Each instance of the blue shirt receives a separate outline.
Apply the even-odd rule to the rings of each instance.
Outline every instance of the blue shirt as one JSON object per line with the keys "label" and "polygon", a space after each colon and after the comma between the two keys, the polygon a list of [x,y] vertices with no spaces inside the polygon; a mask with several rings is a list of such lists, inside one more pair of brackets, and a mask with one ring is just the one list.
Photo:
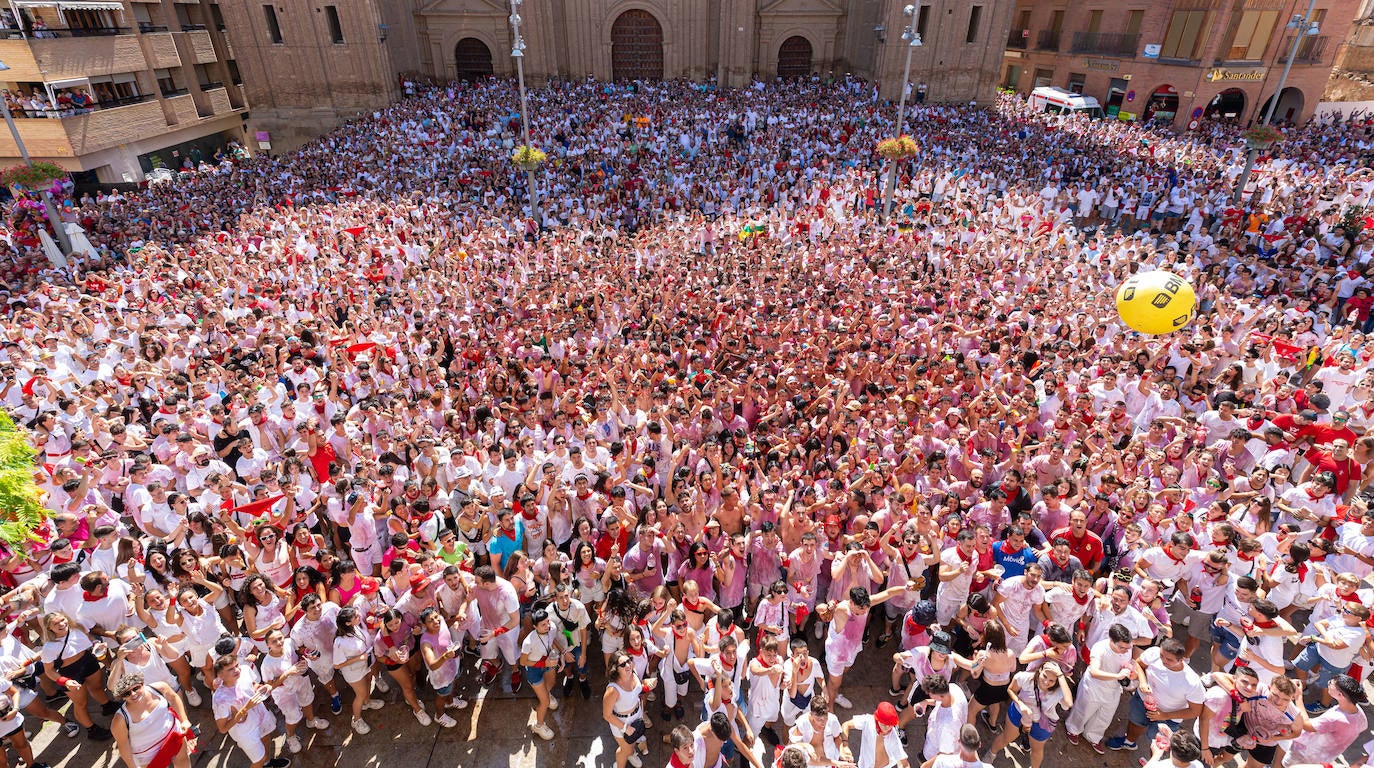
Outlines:
{"label": "blue shirt", "polygon": [[1033,549],[1027,546],[1019,551],[1005,551],[1007,544],[1004,540],[993,543],[993,554],[995,563],[1004,567],[1003,580],[1010,579],[1024,574],[1024,570],[1027,564],[1037,562],[1037,557]]}
{"label": "blue shirt", "polygon": [[504,572],[507,561],[511,554],[518,549],[523,548],[524,528],[523,521],[517,516],[515,522],[515,535],[513,539],[503,533],[499,526],[487,545],[488,552],[493,557],[499,557],[498,572]]}

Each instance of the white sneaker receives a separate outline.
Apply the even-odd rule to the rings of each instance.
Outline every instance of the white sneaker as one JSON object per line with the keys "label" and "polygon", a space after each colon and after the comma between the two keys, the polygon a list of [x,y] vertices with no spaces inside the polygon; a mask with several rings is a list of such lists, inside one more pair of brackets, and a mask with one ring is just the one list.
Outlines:
{"label": "white sneaker", "polygon": [[374,676],[374,686],[377,691],[384,694],[390,692],[392,686],[386,681],[385,676],[381,675]]}
{"label": "white sneaker", "polygon": [[437,719],[438,724],[445,728],[454,728],[458,723],[449,715],[446,712],[439,715]]}
{"label": "white sneaker", "polygon": [[423,726],[429,726],[432,724],[432,720],[429,714],[425,710],[421,709],[422,710],[413,710],[413,714],[416,720]]}
{"label": "white sneaker", "polygon": [[363,706],[364,710],[375,710],[380,709],[384,706],[384,702],[381,699],[368,699]]}
{"label": "white sneaker", "polygon": [[295,735],[287,737],[286,744],[288,749],[292,754],[296,754],[300,753],[302,746],[299,738]]}
{"label": "white sneaker", "polygon": [[469,706],[469,702],[465,699],[454,697],[448,705],[449,709],[464,710]]}
{"label": "white sneaker", "polygon": [[628,758],[628,764],[636,768],[642,768],[643,764],[642,760],[637,752],[633,752]]}
{"label": "white sneaker", "polygon": [[351,725],[354,732],[360,735],[365,735],[371,732],[371,728],[365,721],[360,718],[353,718]]}
{"label": "white sneaker", "polygon": [[199,707],[202,703],[202,698],[196,689],[193,687],[184,692],[186,702],[192,707]]}
{"label": "white sneaker", "polygon": [[557,698],[550,696],[548,706],[548,711],[557,711],[559,707],[559,701]]}
{"label": "white sneaker", "polygon": [[530,730],[539,737],[547,741],[551,741],[555,735],[553,731],[545,724],[537,723],[530,726]]}
{"label": "white sneaker", "polygon": [[837,694],[833,702],[838,706],[844,709],[852,709],[853,703],[842,694]]}
{"label": "white sneaker", "polygon": [[329,722],[321,718],[317,717],[306,721],[307,728],[318,730],[326,730],[329,726]]}

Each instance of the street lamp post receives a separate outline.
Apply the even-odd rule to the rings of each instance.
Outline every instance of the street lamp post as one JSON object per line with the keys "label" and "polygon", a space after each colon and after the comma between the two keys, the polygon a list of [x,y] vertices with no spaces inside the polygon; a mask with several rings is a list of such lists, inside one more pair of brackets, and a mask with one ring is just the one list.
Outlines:
{"label": "street lamp post", "polygon": [[[47,221],[54,231],[55,238],[64,254],[71,254],[71,243],[61,222],[54,202],[48,190],[44,189],[39,191],[43,200]],[[32,167],[33,163],[11,114],[6,105],[0,104],[0,111],[3,111],[5,121],[18,150],[26,165]],[[0,61],[0,72],[11,69],[5,64]]]}
{"label": "street lamp post", "polygon": [[[1310,0],[1306,13],[1300,16],[1295,14],[1284,28],[1294,31],[1294,38],[1277,87],[1269,101],[1269,105],[1261,121],[1260,125],[1268,125],[1272,120],[1294,60],[1304,37],[1319,35],[1319,25],[1311,20],[1317,0]],[[1233,202],[1239,203],[1259,152],[1259,148],[1250,148],[1247,152],[1246,163],[1232,197]]]}
{"label": "street lamp post", "polygon": [[[898,115],[895,136],[900,138],[902,134],[907,98],[912,55],[915,48],[922,45],[921,35],[916,31],[917,19],[916,6],[908,4],[903,9],[903,14],[909,18],[907,28],[903,30],[901,37],[907,44]],[[890,162],[884,196],[882,220],[886,222],[890,217],[895,193],[897,166],[900,160],[893,158]]]}
{"label": "street lamp post", "polygon": [[[513,46],[511,54],[516,63],[520,102],[523,144],[527,147],[532,147],[531,143],[526,89],[523,70],[523,61],[526,45],[520,31],[522,20],[517,10],[524,0],[510,0],[511,8],[511,15],[509,19],[513,29]],[[537,185],[534,167],[526,167],[529,198],[529,210],[538,230],[542,231],[542,223],[539,211]]]}

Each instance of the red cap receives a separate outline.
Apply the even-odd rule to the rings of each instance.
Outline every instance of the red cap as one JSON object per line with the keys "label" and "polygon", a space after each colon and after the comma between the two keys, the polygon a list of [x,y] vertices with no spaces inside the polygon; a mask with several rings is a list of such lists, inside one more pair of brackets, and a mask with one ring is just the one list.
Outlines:
{"label": "red cap", "polygon": [[889,702],[882,702],[878,706],[874,713],[874,718],[877,723],[889,727],[896,727],[899,723],[899,719],[898,714],[893,704]]}
{"label": "red cap", "polygon": [[380,584],[377,579],[370,577],[365,577],[361,579],[361,584],[360,591],[366,595],[372,595],[377,593],[380,588]]}
{"label": "red cap", "polygon": [[842,519],[837,515],[832,513],[825,518],[824,525],[827,526],[842,526]]}

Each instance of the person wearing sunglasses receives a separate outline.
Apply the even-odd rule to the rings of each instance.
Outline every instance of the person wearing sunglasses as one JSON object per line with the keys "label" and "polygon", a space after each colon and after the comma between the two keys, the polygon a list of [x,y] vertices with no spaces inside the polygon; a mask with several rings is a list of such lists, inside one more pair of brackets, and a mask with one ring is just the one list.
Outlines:
{"label": "person wearing sunglasses", "polygon": [[1186,651],[1190,658],[1203,642],[1211,642],[1212,626],[1230,590],[1229,558],[1225,550],[1214,550],[1192,563],[1185,575],[1177,583],[1176,596],[1170,607],[1170,613],[1175,624],[1188,627],[1185,642]]}
{"label": "person wearing sunglasses", "polygon": [[193,707],[201,706],[202,700],[194,685],[191,668],[184,655],[158,636],[148,636],[133,627],[123,626],[113,635],[116,642],[115,657],[110,669],[110,678],[118,683],[125,676],[137,673],[150,685],[160,683],[168,685],[179,694],[185,697],[188,704]]}

